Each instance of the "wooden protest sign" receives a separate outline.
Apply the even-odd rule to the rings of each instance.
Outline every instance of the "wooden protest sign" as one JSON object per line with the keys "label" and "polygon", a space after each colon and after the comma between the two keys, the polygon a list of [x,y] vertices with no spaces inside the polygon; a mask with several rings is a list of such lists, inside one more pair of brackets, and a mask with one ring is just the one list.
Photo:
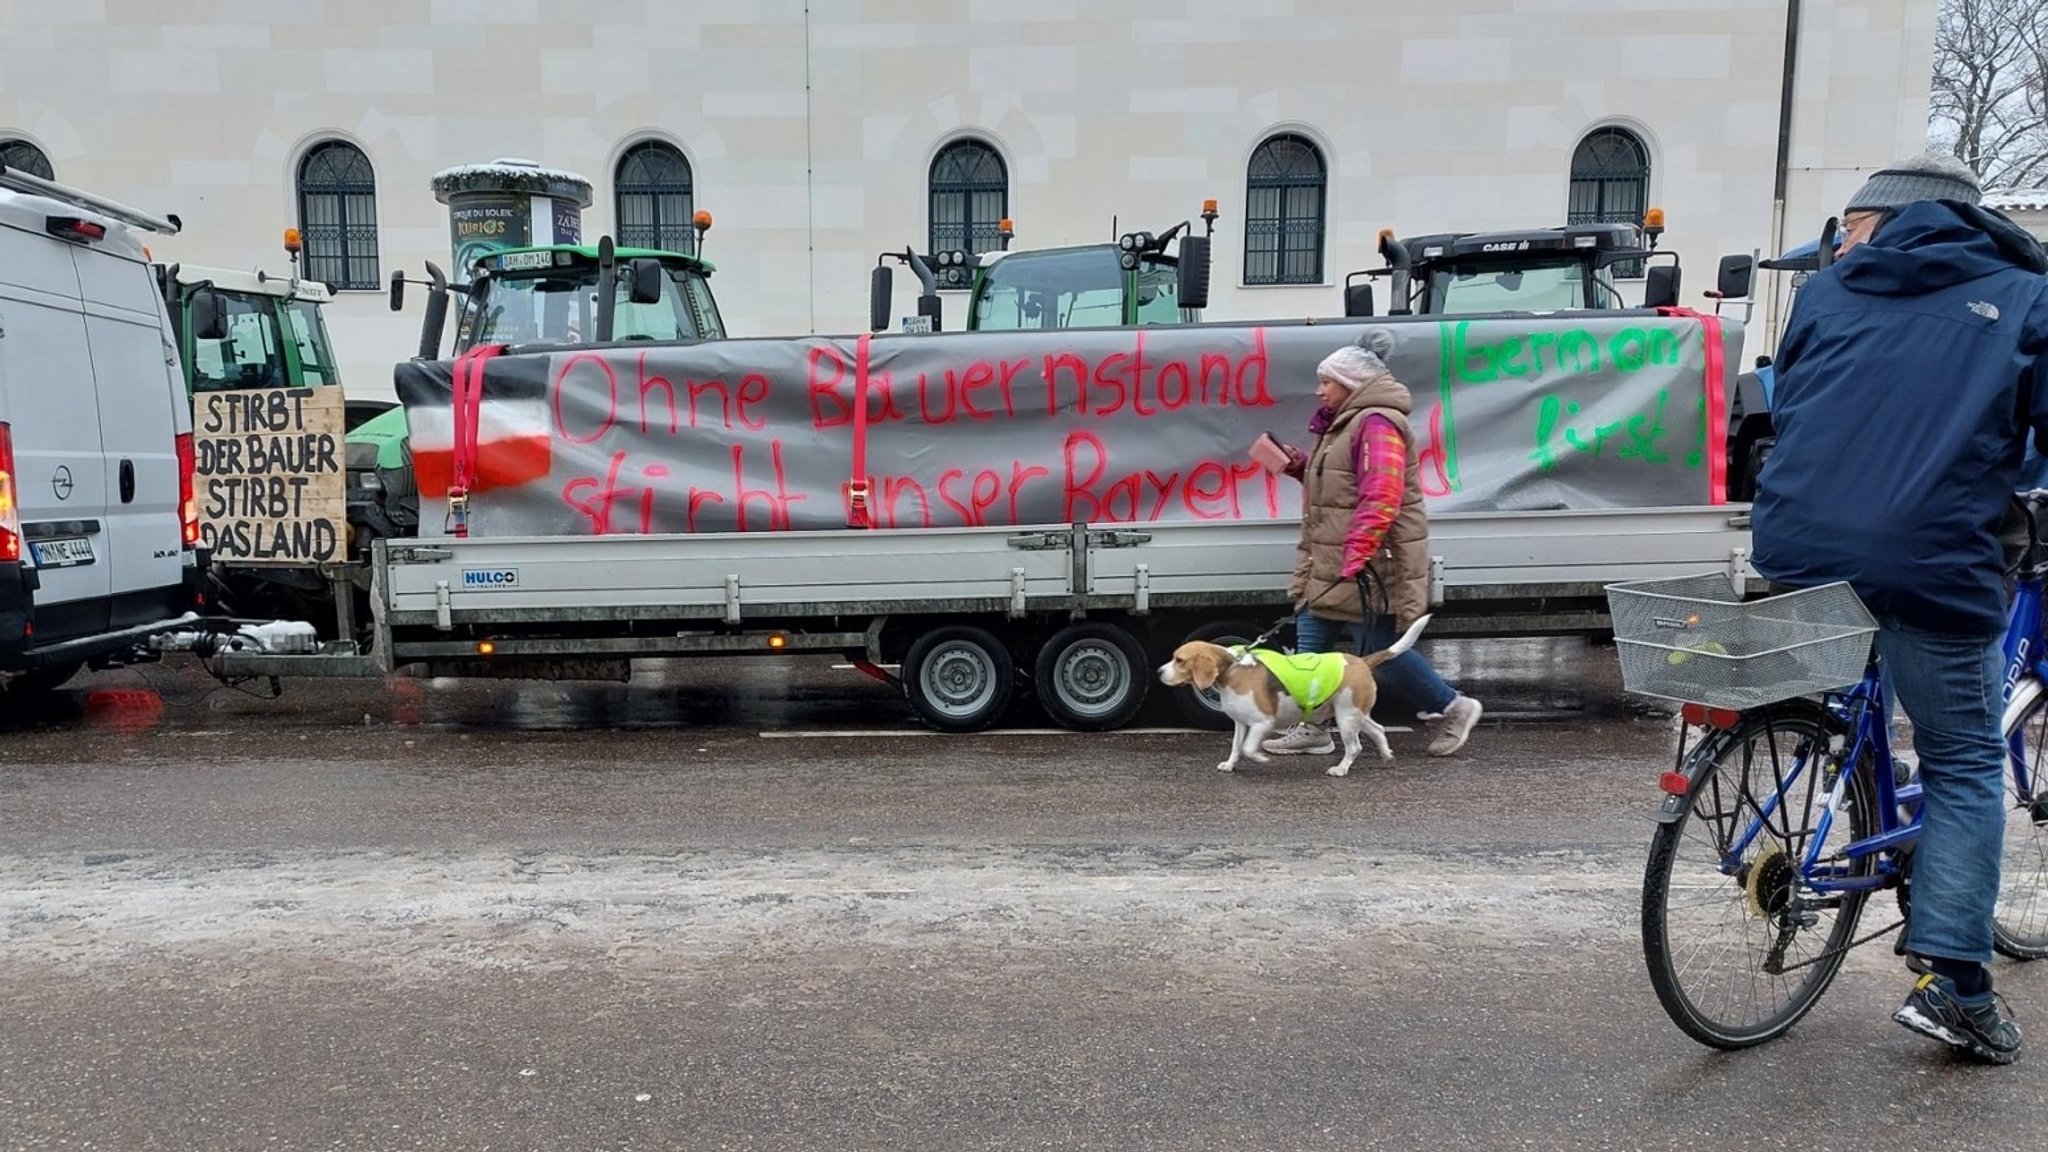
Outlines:
{"label": "wooden protest sign", "polygon": [[340,386],[287,389],[246,389],[199,392],[194,397],[196,488],[203,540],[215,563],[239,565],[309,565],[346,560],[345,470],[345,404]]}

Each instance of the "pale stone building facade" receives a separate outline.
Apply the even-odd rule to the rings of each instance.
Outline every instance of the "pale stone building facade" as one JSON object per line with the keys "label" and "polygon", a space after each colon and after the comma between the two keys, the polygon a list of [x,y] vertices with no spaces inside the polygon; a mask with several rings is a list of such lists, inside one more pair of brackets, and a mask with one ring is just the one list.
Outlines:
{"label": "pale stone building facade", "polygon": [[[389,364],[413,348],[417,315],[393,317],[371,284],[450,253],[447,216],[427,186],[438,169],[511,155],[585,174],[596,188],[583,230],[655,236],[692,206],[716,215],[706,252],[729,326],[745,335],[854,331],[865,323],[866,275],[879,252],[990,229],[998,213],[1014,218],[1020,247],[1110,238],[1112,225],[1158,230],[1220,200],[1213,318],[1339,314],[1344,273],[1373,265],[1375,233],[1556,225],[1570,213],[1666,209],[1694,304],[1722,253],[1793,245],[1812,235],[1870,169],[1924,145],[1935,0],[755,0],[0,0],[0,148],[46,161],[58,179],[184,219],[186,231],[157,250],[187,263],[282,267],[281,229],[314,224],[316,270],[345,289],[331,320],[352,394],[389,395]],[[1789,9],[1797,13],[1791,108],[1780,147]],[[1751,349],[1769,345],[1763,316]]]}
{"label": "pale stone building facade", "polygon": [[1994,190],[1986,193],[1984,200],[1986,205],[2000,211],[2026,229],[2038,239],[2048,240],[2048,191],[2015,192]]}

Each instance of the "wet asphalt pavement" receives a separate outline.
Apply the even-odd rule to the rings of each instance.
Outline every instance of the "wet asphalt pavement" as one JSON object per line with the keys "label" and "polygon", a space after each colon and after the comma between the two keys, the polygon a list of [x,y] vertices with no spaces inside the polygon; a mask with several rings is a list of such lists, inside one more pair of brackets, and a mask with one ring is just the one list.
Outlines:
{"label": "wet asphalt pavement", "polygon": [[[1813,1015],[1787,1039],[1748,1054],[1710,1054],[1670,1026],[1644,978],[1636,914],[1655,778],[1670,756],[1668,723],[1615,692],[1612,651],[1564,640],[1431,645],[1439,669],[1488,702],[1492,717],[1458,758],[1426,758],[1419,733],[1394,733],[1395,761],[1328,780],[1317,757],[1217,774],[1223,736],[1155,731],[1084,736],[1014,730],[966,738],[909,734],[909,712],[888,688],[815,660],[659,665],[629,686],[433,682],[290,684],[279,702],[228,691],[177,665],[86,679],[0,736],[0,1149],[1123,1149],[2031,1147],[2048,1115],[2048,1056],[1996,1071],[1958,1065],[1887,1019],[1907,984],[1886,940],[1861,949]],[[2000,965],[1999,981],[2025,1024],[2048,1016],[2048,971]]]}

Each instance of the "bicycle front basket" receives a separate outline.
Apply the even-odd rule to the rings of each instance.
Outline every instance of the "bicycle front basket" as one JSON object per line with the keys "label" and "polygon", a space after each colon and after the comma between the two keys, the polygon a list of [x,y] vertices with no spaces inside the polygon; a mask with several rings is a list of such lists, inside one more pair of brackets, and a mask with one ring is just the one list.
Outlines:
{"label": "bicycle front basket", "polygon": [[1725,573],[1616,583],[1606,588],[1625,691],[1674,701],[1741,710],[1788,699],[1844,689],[1863,678],[1876,628],[1875,620],[1846,583],[1836,583],[1744,602]]}

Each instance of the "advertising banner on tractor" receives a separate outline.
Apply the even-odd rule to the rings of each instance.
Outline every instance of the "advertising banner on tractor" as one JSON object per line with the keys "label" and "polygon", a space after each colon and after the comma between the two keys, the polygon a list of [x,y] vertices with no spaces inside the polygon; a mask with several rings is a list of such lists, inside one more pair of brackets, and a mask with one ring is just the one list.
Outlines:
{"label": "advertising banner on tractor", "polygon": [[1721,501],[1726,395],[1742,339],[1739,324],[1702,316],[1631,312],[1500,319],[1425,319],[747,340],[560,350],[398,366],[398,388],[410,425],[424,535],[444,530],[449,489],[461,477],[468,533],[488,536],[759,531],[848,527],[861,492],[875,527],[936,527],[1298,518],[1301,483],[1256,464],[1246,451],[1262,431],[1306,451],[1319,361],[1374,326],[1395,335],[1389,367],[1411,392],[1412,459],[1432,513],[1698,506]]}

